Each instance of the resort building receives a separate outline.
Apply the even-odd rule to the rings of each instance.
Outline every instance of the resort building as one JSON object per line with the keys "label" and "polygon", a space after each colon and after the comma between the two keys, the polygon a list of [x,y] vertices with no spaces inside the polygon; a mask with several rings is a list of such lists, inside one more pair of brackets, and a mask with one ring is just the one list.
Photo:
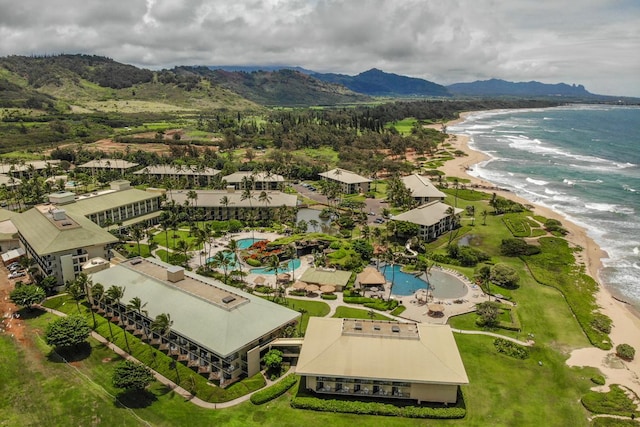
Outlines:
{"label": "resort building", "polygon": [[429,241],[437,239],[439,236],[456,227],[457,221],[457,216],[464,210],[459,208],[455,208],[439,201],[433,201],[401,214],[393,216],[391,220],[398,221],[404,221],[415,224],[419,226],[419,231],[418,236],[424,240]]}
{"label": "resort building", "polygon": [[336,291],[342,291],[347,285],[353,272],[347,271],[337,270],[334,268],[323,268],[319,267],[315,268],[312,267],[307,269],[302,275],[299,280],[308,284],[321,286],[329,285],[334,286]]}
{"label": "resort building", "polygon": [[14,177],[25,178],[29,179],[33,177],[36,172],[46,176],[52,175],[58,168],[61,162],[60,160],[43,160],[41,161],[30,161],[22,163],[12,164],[0,164],[0,174],[10,175]]}
{"label": "resort building", "polygon": [[[102,227],[116,226],[120,228],[127,228],[135,224],[141,223],[148,227],[158,223],[158,219],[161,213],[162,195],[156,192],[150,192],[130,187],[129,181],[123,180],[111,181],[111,189],[93,194],[74,197],[69,204],[65,204],[65,210],[71,213],[84,216]],[[51,202],[56,203],[51,197],[61,193],[55,193],[49,197]]]}
{"label": "resort building", "polygon": [[252,171],[239,171],[223,177],[222,180],[226,182],[228,185],[232,185],[236,190],[244,190],[247,182],[252,184],[252,190],[281,190],[285,182],[284,176],[265,172],[260,172],[256,173]]}
{"label": "resort building", "polygon": [[365,193],[369,191],[371,180],[361,176],[353,172],[344,169],[336,168],[319,174],[322,179],[339,183],[341,187],[342,193],[347,194]]}
{"label": "resort building", "polygon": [[167,193],[167,200],[182,205],[188,204],[203,210],[206,219],[222,221],[235,219],[240,220],[245,220],[251,217],[255,220],[260,221],[273,220],[277,209],[283,208],[292,209],[297,208],[297,196],[293,194],[288,194],[278,191],[265,191],[261,200],[262,191],[251,191],[251,198],[245,198],[244,193],[231,188],[227,190],[195,190],[197,198],[193,199],[188,198],[189,190],[174,190]]}
{"label": "resort building", "polygon": [[105,171],[118,171],[122,174],[132,169],[139,165],[138,163],[134,163],[123,159],[117,159],[106,158],[102,159],[95,159],[80,165],[76,166],[79,169],[84,169],[90,171],[92,175],[98,172]]}
{"label": "resort building", "polygon": [[0,208],[0,253],[3,253],[13,249],[20,248],[18,231],[17,229],[11,220],[20,214],[19,213]]}
{"label": "resort building", "polygon": [[[300,313],[208,278],[186,271],[182,267],[173,266],[151,258],[134,258],[89,275],[93,283],[100,283],[107,289],[112,286],[121,286],[124,290],[124,295],[119,302],[96,301],[100,310],[106,313],[111,320],[119,323],[135,334],[151,339],[150,343],[202,375],[224,387],[241,378],[254,375],[260,371],[261,351],[267,351],[271,342],[284,334],[285,328],[293,326],[299,321]],[[150,330],[150,324],[159,314],[169,314],[172,325],[164,336]],[[146,305],[146,311],[140,312],[131,311],[125,307],[133,297],[139,297]]]}
{"label": "resort building", "polygon": [[295,372],[303,378],[300,385],[318,394],[353,396],[360,398],[406,399],[423,402],[453,403],[457,401],[459,386],[468,384],[468,378],[450,327],[425,323],[402,323],[383,321],[311,317],[309,322]]}
{"label": "resort building", "polygon": [[1,174],[0,175],[0,187],[5,187],[9,189],[13,189],[19,187],[21,184],[21,180],[12,176]]}
{"label": "resort building", "polygon": [[75,279],[76,275],[80,273],[84,264],[91,258],[100,257],[109,259],[109,246],[119,241],[116,237],[81,214],[74,214],[52,204],[39,205],[11,219],[18,231],[20,243],[28,256],[34,260],[42,276],[52,276],[56,278],[59,285]]}
{"label": "resort building", "polygon": [[422,204],[429,203],[433,201],[444,201],[446,195],[435,187],[427,177],[416,174],[413,174],[408,176],[402,177],[402,181],[407,189],[411,191],[412,198],[417,201],[418,204]]}
{"label": "resort building", "polygon": [[132,173],[135,175],[144,175],[149,183],[153,180],[160,181],[168,180],[177,181],[183,180],[187,183],[190,183],[194,186],[199,187],[211,185],[214,181],[215,177],[220,171],[215,169],[206,167],[171,165],[151,165]]}

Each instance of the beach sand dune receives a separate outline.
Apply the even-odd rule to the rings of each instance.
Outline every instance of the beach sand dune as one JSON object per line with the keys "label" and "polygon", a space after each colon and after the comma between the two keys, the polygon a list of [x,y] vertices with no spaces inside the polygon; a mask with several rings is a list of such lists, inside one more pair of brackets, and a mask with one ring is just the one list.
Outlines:
{"label": "beach sand dune", "polygon": [[[612,294],[599,280],[599,272],[602,267],[602,259],[608,256],[587,233],[585,229],[571,222],[553,210],[530,202],[509,191],[500,189],[493,184],[468,174],[470,168],[489,159],[486,155],[469,147],[469,137],[464,135],[450,135],[448,140],[454,150],[459,150],[467,154],[446,162],[440,169],[448,176],[456,176],[470,179],[470,187],[475,187],[483,191],[491,192],[519,203],[533,207],[534,212],[545,217],[560,220],[568,232],[566,239],[572,245],[584,249],[576,254],[576,261],[585,265],[586,271],[601,284],[595,298],[603,313],[612,319],[613,324],[610,336],[614,346],[614,350],[605,351],[592,347],[574,350],[567,362],[571,366],[592,366],[600,369],[607,379],[607,384],[622,384],[640,395],[640,356],[629,362],[623,362],[613,356],[615,352],[615,346],[622,343],[631,344],[640,355],[640,317],[633,307],[615,298]],[[446,124],[450,126],[464,120],[465,114],[458,120]],[[437,129],[441,129],[441,125],[431,125]],[[611,363],[615,359],[620,363]]]}

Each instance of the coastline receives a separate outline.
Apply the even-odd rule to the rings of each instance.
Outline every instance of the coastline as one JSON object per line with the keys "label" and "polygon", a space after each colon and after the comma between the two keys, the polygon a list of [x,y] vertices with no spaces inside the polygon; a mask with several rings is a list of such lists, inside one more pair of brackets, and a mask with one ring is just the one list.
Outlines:
{"label": "coastline", "polygon": [[[573,246],[583,247],[582,251],[576,253],[576,264],[585,266],[585,271],[597,281],[598,287],[595,297],[601,312],[612,319],[612,329],[609,335],[613,344],[613,350],[606,351],[591,347],[573,350],[567,362],[568,366],[591,366],[600,369],[607,379],[607,385],[600,388],[607,389],[609,384],[621,384],[633,390],[636,394],[640,394],[640,355],[630,362],[619,362],[619,359],[610,357],[615,351],[615,346],[622,343],[631,344],[640,354],[640,313],[630,304],[620,299],[601,282],[599,272],[603,266],[602,259],[609,257],[588,234],[586,229],[570,221],[565,217],[549,208],[531,202],[510,191],[498,187],[492,183],[469,174],[468,172],[473,166],[491,159],[486,155],[469,147],[470,138],[466,135],[450,134],[446,141],[455,149],[464,152],[466,156],[457,157],[447,162],[439,169],[448,176],[460,176],[470,180],[470,185],[481,190],[488,191],[532,208],[535,213],[545,217],[560,220],[569,233],[564,238]],[[461,113],[460,118],[446,123],[446,126],[455,125],[465,120],[473,112]],[[439,130],[440,125],[429,125]]]}

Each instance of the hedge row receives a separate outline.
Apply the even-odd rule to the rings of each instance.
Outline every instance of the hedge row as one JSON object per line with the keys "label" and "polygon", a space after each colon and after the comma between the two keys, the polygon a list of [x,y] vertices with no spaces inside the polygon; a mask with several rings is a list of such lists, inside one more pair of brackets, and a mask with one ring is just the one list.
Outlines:
{"label": "hedge row", "polygon": [[337,295],[333,294],[322,294],[321,297],[324,300],[336,300],[338,298]]}
{"label": "hedge row", "polygon": [[454,419],[464,418],[467,410],[463,407],[434,407],[412,406],[396,406],[388,403],[355,401],[328,399],[321,399],[313,397],[294,397],[290,403],[293,408],[312,410],[326,412],[332,412],[374,415],[395,416],[413,418]]}
{"label": "hedge row", "polygon": [[257,392],[252,395],[250,399],[252,403],[256,405],[260,405],[272,400],[282,395],[293,386],[297,382],[298,378],[295,374],[289,374],[284,378],[280,381],[271,386]]}

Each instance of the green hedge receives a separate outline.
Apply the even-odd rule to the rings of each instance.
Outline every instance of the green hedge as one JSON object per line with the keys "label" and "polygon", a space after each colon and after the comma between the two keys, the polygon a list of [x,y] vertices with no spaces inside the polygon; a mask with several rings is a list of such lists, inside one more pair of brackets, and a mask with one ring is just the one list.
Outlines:
{"label": "green hedge", "polygon": [[291,406],[294,408],[318,411],[374,415],[395,416],[413,418],[452,419],[458,419],[466,417],[466,408],[457,406],[447,407],[413,406],[398,406],[388,403],[369,401],[338,400],[336,399],[324,399],[313,397],[294,397],[291,402]]}
{"label": "green hedge", "polygon": [[321,297],[322,299],[327,300],[335,300],[337,299],[337,295],[333,294],[322,294]]}
{"label": "green hedge", "polygon": [[294,374],[289,374],[284,378],[280,381],[271,386],[257,392],[252,395],[250,399],[252,403],[256,405],[260,405],[272,400],[282,395],[294,385],[297,383],[298,377]]}
{"label": "green hedge", "polygon": [[262,266],[261,260],[260,262],[259,260],[252,258],[248,258],[248,256],[245,260],[245,261],[249,266],[254,267],[258,267]]}
{"label": "green hedge", "polygon": [[525,359],[529,357],[529,352],[528,348],[508,340],[500,338],[498,338],[494,341],[494,345],[499,352],[518,359]]}

